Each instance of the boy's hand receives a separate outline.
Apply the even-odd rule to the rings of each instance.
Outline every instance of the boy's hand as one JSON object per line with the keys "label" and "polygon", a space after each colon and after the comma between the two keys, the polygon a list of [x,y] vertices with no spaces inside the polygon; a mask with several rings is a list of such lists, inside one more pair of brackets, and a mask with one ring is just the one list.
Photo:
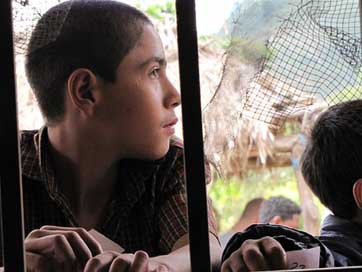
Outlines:
{"label": "boy's hand", "polygon": [[83,228],[75,228],[52,226],[43,226],[42,228],[34,230],[27,236],[24,243],[26,253],[27,271],[83,271],[84,266],[89,259],[103,252],[99,243]]}
{"label": "boy's hand", "polygon": [[286,254],[279,242],[274,239],[270,237],[264,237],[257,240],[247,240],[243,243],[239,249],[232,253],[230,257],[222,264],[221,272],[232,272],[255,271],[265,270],[282,269],[287,269]]}
{"label": "boy's hand", "polygon": [[89,260],[85,267],[84,272],[97,272],[101,271],[114,272],[167,272],[172,271],[165,265],[157,262],[149,258],[148,254],[143,251],[138,251],[134,254],[122,254],[112,251],[107,251],[97,256],[96,256]]}

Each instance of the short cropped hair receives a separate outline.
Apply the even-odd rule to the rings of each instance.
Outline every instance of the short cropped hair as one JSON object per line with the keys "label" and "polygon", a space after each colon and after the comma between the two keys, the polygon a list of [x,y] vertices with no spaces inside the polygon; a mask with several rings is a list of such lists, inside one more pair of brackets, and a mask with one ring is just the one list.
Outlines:
{"label": "short cropped hair", "polygon": [[335,215],[347,219],[351,219],[355,216],[357,208],[354,199],[352,190],[353,186],[357,179],[362,177],[362,100],[356,100],[339,104],[331,107],[318,118],[312,130],[310,139],[301,158],[302,164],[301,168],[304,178],[311,189],[325,206],[329,208]]}
{"label": "short cropped hair", "polygon": [[299,215],[301,212],[301,208],[295,203],[291,200],[282,196],[278,196],[276,197],[272,197],[264,201],[261,205],[259,214],[259,218],[261,223],[270,223],[272,219],[276,216],[280,216],[283,221],[287,220],[292,219],[295,214]]}
{"label": "short cropped hair", "polygon": [[[29,82],[34,92],[43,115],[47,122],[56,122],[62,120],[64,113],[65,84],[73,71],[79,68],[89,69],[99,77],[108,82],[114,82],[116,75],[116,70],[121,61],[136,44],[142,34],[144,24],[152,24],[148,17],[135,8],[120,2],[108,0],[74,0],[61,3],[51,8],[40,18],[33,31],[27,48],[26,63],[26,71]],[[59,28],[59,35],[54,39],[48,38]]]}

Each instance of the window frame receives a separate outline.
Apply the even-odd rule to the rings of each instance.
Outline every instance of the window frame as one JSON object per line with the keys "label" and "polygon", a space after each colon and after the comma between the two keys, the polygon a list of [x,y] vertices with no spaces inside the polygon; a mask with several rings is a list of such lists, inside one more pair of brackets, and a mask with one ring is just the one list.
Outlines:
{"label": "window frame", "polygon": [[[188,209],[191,267],[191,271],[211,271],[210,262],[207,204],[205,181],[204,156],[202,130],[202,117],[200,95],[197,34],[196,25],[195,0],[176,0],[177,23],[179,55],[181,95],[182,99],[183,124],[185,152],[185,173],[187,188]],[[0,133],[1,149],[6,159],[2,160],[0,176],[1,194],[1,218],[3,249],[3,262],[7,271],[17,271],[22,272],[26,271],[24,253],[24,226],[21,167],[17,114],[15,72],[12,24],[12,0],[2,0],[0,4],[0,32],[2,36],[0,40],[0,81],[2,85],[0,96],[1,129]],[[362,266],[353,267],[293,270],[294,271],[360,271]],[[358,0],[361,14],[362,0]]]}

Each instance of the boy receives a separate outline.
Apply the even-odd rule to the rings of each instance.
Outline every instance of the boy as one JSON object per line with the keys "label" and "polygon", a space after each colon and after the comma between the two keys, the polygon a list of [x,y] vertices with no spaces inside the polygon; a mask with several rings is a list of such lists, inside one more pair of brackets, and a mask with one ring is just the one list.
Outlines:
{"label": "boy", "polygon": [[[30,131],[22,133],[21,142],[26,238],[25,242],[27,270],[35,271],[190,271],[189,253],[187,235],[186,200],[183,168],[182,145],[171,138],[177,121],[174,110],[180,103],[180,96],[166,76],[166,62],[161,41],[150,20],[141,11],[120,2],[105,0],[80,0],[61,3],[47,11],[38,22],[32,34],[28,47],[26,62],[26,72],[47,125],[39,131]],[[104,252],[99,243],[88,233],[89,229],[96,229],[124,248],[127,254],[110,251]],[[212,264],[217,267],[221,250],[210,214],[210,241]]]}
{"label": "boy", "polygon": [[[302,173],[309,186],[325,206],[329,208],[333,213],[324,220],[318,242],[309,237],[309,241],[319,243],[322,252],[320,266],[353,266],[362,265],[362,236],[361,232],[362,220],[362,100],[356,100],[337,105],[330,108],[319,117],[311,133],[311,137],[302,156]],[[259,225],[254,226],[254,230],[262,230],[256,235],[247,237],[251,239],[260,239],[246,241],[242,234],[231,241],[224,253],[222,269],[226,271],[243,271],[249,269],[257,270],[262,269],[276,269],[285,268],[286,261],[284,245],[269,237],[262,236],[276,236],[282,234],[288,238],[295,235],[297,231],[280,227],[272,232]],[[297,243],[302,244],[306,247],[310,246],[305,238],[306,234],[301,233],[303,239],[295,239]],[[324,245],[328,248],[334,257],[332,263],[328,261],[329,257]]]}

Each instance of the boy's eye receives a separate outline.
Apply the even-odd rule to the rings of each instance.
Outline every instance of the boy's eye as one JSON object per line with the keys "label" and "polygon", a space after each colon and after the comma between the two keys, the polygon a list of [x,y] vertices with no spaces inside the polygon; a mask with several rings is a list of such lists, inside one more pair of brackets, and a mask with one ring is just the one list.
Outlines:
{"label": "boy's eye", "polygon": [[158,78],[160,72],[160,68],[158,67],[154,68],[153,68],[150,74],[151,77],[154,78]]}

